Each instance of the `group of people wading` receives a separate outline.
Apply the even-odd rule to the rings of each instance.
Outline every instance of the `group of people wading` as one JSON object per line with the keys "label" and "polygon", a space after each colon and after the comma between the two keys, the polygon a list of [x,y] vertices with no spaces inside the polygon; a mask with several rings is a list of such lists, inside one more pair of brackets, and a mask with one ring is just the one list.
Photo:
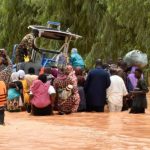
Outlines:
{"label": "group of people wading", "polygon": [[96,60],[95,64],[95,68],[88,71],[85,68],[84,62],[78,51],[74,48],[71,55],[70,62],[68,65],[59,67],[54,66],[45,68],[41,73],[39,69],[39,74],[35,74],[35,67],[29,67],[28,72],[19,69],[17,72],[12,72],[12,66],[11,62],[5,52],[4,50],[2,54],[6,57],[0,57],[0,124],[4,124],[4,113],[5,109],[10,112],[14,112],[27,111],[27,112],[37,116],[50,115],[56,114],[55,111],[60,115],[69,114],[77,112],[84,112],[82,111],[91,112],[104,112],[105,105],[107,105],[110,112],[118,112],[130,109],[130,113],[144,113],[147,106],[146,93],[148,92],[148,88],[146,84],[142,70],[140,68],[133,66],[129,66],[120,58],[116,64],[110,62],[103,64],[101,59]]}

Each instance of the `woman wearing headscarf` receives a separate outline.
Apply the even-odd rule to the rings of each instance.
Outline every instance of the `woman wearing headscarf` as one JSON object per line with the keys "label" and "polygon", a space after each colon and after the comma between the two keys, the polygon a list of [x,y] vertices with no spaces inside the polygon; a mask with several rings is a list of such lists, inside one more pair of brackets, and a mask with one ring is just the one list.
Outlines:
{"label": "woman wearing headscarf", "polygon": [[27,82],[25,78],[25,72],[23,70],[19,70],[18,73],[19,79],[21,82],[23,86],[23,98],[24,104],[27,104],[28,106],[29,102],[29,88]]}
{"label": "woman wearing headscarf", "polygon": [[77,79],[73,70],[72,66],[69,65],[64,68],[63,73],[62,71],[54,81],[54,86],[56,90],[57,94],[57,99],[58,111],[60,115],[72,113],[77,111],[79,105],[80,99],[77,86]]}
{"label": "woman wearing headscarf", "polygon": [[31,106],[32,110],[33,111],[31,111],[33,115],[37,116],[52,115],[53,113],[52,109],[53,105],[53,102],[55,97],[55,93],[56,93],[54,88],[51,86],[49,82],[47,82],[47,78],[45,74],[43,74],[38,77],[38,80],[34,80],[32,85],[30,89],[31,100],[30,100],[32,107]]}
{"label": "woman wearing headscarf", "polygon": [[13,72],[11,76],[11,81],[8,86],[8,90],[7,105],[7,110],[11,112],[17,112],[21,110],[22,102],[23,104],[22,99],[23,98],[22,95],[23,87],[21,82],[17,80],[19,80],[18,78],[18,74],[17,72]]}
{"label": "woman wearing headscarf", "polygon": [[75,48],[74,47],[71,51],[71,56],[70,60],[71,64],[74,68],[78,67],[83,68],[85,67],[84,61],[80,54],[79,54],[77,49]]}

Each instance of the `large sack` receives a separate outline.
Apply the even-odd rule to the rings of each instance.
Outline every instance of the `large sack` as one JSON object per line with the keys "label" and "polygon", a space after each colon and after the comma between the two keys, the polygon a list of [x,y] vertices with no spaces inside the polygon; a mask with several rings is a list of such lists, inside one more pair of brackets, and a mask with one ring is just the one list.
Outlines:
{"label": "large sack", "polygon": [[148,63],[148,59],[146,54],[138,50],[133,50],[129,52],[125,55],[124,60],[128,65],[133,66],[143,67],[147,65]]}

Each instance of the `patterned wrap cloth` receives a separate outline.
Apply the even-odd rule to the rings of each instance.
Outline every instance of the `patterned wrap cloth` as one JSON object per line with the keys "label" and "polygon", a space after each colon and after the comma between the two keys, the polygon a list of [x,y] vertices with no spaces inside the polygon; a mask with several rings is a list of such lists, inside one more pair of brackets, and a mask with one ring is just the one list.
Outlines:
{"label": "patterned wrap cloth", "polygon": [[64,71],[64,73],[59,74],[57,78],[54,81],[54,86],[57,92],[57,94],[59,89],[63,89],[67,87],[69,85],[73,85],[72,93],[70,97],[67,97],[69,98],[65,100],[65,101],[59,98],[57,99],[58,111],[61,112],[67,113],[70,112],[76,112],[79,106],[80,99],[77,86],[77,79],[75,75],[75,71],[74,73],[72,66],[68,65],[68,67],[67,65]]}

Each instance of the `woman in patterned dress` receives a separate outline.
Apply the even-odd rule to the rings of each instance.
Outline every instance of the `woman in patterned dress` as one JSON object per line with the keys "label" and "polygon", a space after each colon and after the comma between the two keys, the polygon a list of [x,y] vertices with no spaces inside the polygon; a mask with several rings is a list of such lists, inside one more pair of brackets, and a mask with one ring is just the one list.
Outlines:
{"label": "woman in patterned dress", "polygon": [[21,107],[20,103],[22,103],[22,94],[23,88],[22,84],[19,80],[18,78],[18,74],[17,72],[13,72],[11,76],[11,81],[13,81],[9,83],[8,90],[7,105],[7,110],[10,112],[17,112],[21,111]]}
{"label": "woman in patterned dress", "polygon": [[[76,112],[79,106],[80,99],[77,86],[77,79],[73,70],[72,66],[68,65],[58,76],[54,81],[54,86],[56,90],[57,94],[57,101],[58,111],[60,115],[64,114],[68,114],[71,113]],[[64,93],[66,94],[63,94]]]}
{"label": "woman in patterned dress", "polygon": [[27,82],[25,78],[25,72],[23,70],[19,70],[18,72],[19,78],[23,86],[23,98],[24,104],[29,104],[29,88]]}

